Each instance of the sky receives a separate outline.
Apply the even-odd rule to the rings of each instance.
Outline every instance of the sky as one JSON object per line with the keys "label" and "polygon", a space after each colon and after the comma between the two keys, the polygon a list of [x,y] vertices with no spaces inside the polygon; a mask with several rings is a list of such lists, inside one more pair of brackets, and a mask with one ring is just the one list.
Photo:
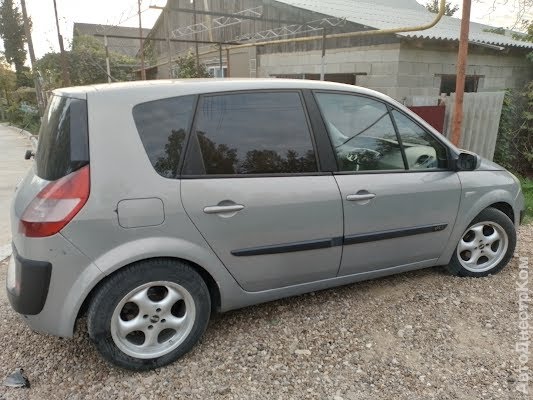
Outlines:
{"label": "sky", "polygon": [[[138,26],[137,7],[137,0],[56,0],[60,22],[60,28],[65,39],[65,44],[68,49],[72,36],[73,22],[79,22],[128,26]],[[54,21],[53,0],[26,0],[28,10],[33,22],[33,31],[32,35],[37,58],[41,57],[48,52],[58,50],[58,43],[56,27]],[[473,0],[471,20],[495,26],[512,27],[516,19],[517,4],[525,0]],[[142,0],[142,11],[143,27],[152,27],[161,11],[148,8],[152,5],[163,6],[167,0]],[[462,4],[462,0],[450,0],[455,4]],[[529,10],[529,19],[533,19],[533,10]],[[420,3],[426,3],[426,0],[416,0]],[[455,16],[461,16],[460,11]]]}

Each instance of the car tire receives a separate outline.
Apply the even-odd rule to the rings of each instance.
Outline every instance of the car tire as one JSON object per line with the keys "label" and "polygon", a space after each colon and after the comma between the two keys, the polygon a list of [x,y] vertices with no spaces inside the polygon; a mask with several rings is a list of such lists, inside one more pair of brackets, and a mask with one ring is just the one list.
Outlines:
{"label": "car tire", "polygon": [[173,362],[191,350],[205,332],[210,318],[211,306],[209,291],[203,279],[191,266],[178,260],[162,259],[154,259],[135,263],[116,272],[99,286],[90,303],[87,318],[88,332],[97,349],[105,359],[115,365],[126,369],[138,371],[155,369]]}
{"label": "car tire", "polygon": [[463,234],[455,250],[447,269],[453,275],[464,277],[483,277],[500,272],[509,262],[513,255],[516,245],[516,230],[515,226],[509,217],[501,211],[494,208],[487,208],[478,215],[470,224]]}

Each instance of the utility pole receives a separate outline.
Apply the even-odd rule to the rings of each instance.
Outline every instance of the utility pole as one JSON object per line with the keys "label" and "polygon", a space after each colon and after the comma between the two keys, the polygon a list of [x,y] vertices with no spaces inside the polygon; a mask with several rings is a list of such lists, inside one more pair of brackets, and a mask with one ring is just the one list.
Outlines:
{"label": "utility pole", "polygon": [[56,0],[53,0],[55,15],[56,24],[58,37],[59,45],[61,56],[62,76],[63,84],[66,87],[71,86],[70,80],[70,76],[68,68],[68,64],[64,48],[63,38],[60,32],[59,22],[57,8]]}
{"label": "utility pole", "polygon": [[222,43],[219,43],[219,62],[220,76],[223,80],[224,76],[223,65],[222,46]]}
{"label": "utility pole", "polygon": [[[206,18],[208,23],[209,31],[208,29],[209,36],[209,40],[212,41],[213,41],[212,19],[212,17],[211,16],[207,16]],[[208,0],[204,0],[204,10],[209,12],[210,11],[209,7]]]}
{"label": "utility pole", "polygon": [[144,47],[143,32],[142,27],[141,6],[141,1],[143,0],[138,0],[138,9],[139,27],[140,47],[141,69],[141,78],[142,80],[146,80],[145,62],[144,57]]}
{"label": "utility pole", "polygon": [[326,29],[322,27],[323,32],[322,41],[322,48],[321,65],[321,69],[320,80],[323,81],[325,80],[326,54]]}
{"label": "utility pole", "polygon": [[27,40],[30,57],[31,68],[34,79],[37,100],[39,111],[41,116],[44,114],[45,104],[44,98],[39,77],[37,71],[35,70],[36,60],[32,38],[31,31],[30,23],[27,14],[26,5],[25,0],[21,0],[21,5],[26,38]]}
{"label": "utility pole", "polygon": [[172,50],[170,38],[170,21],[171,13],[170,9],[167,8],[163,11],[164,15],[166,36],[168,55],[168,78],[171,79],[172,77]]}
{"label": "utility pole", "polygon": [[[195,44],[196,65],[197,69],[199,69],[200,64],[199,51],[198,38],[198,34],[195,32],[194,36]],[[191,0],[193,5],[193,23],[196,27],[197,23],[196,2],[195,0]]]}
{"label": "utility pole", "polygon": [[469,30],[471,7],[471,0],[463,0],[463,4],[461,25],[461,29],[459,47],[457,64],[456,87],[456,94],[454,112],[452,135],[452,143],[459,147],[461,136],[462,125],[464,114],[463,110],[464,92],[465,87],[469,37]]}
{"label": "utility pole", "polygon": [[111,83],[112,81],[111,76],[110,61],[109,48],[108,43],[108,39],[107,35],[104,35],[104,41],[106,57],[106,70],[108,83]]}

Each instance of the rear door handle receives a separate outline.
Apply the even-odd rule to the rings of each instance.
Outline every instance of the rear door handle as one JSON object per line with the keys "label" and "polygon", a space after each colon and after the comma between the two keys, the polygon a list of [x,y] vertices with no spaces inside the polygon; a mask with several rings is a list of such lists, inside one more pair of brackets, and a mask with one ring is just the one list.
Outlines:
{"label": "rear door handle", "polygon": [[204,213],[209,214],[214,214],[231,213],[240,211],[244,209],[245,207],[244,205],[236,204],[232,205],[222,206],[209,206],[204,208]]}
{"label": "rear door handle", "polygon": [[359,194],[349,195],[346,197],[347,201],[357,201],[355,202],[364,201],[368,201],[373,199],[377,196],[375,194],[369,193],[367,194]]}

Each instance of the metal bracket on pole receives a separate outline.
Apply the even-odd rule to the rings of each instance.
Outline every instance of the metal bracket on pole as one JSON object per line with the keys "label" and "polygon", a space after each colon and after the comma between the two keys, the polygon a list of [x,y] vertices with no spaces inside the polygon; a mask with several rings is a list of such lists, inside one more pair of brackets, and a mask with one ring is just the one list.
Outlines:
{"label": "metal bracket on pole", "polygon": [[108,43],[108,39],[106,35],[104,35],[104,41],[106,57],[106,65],[107,77],[108,83],[111,83],[112,81],[111,76],[110,63],[109,50]]}

